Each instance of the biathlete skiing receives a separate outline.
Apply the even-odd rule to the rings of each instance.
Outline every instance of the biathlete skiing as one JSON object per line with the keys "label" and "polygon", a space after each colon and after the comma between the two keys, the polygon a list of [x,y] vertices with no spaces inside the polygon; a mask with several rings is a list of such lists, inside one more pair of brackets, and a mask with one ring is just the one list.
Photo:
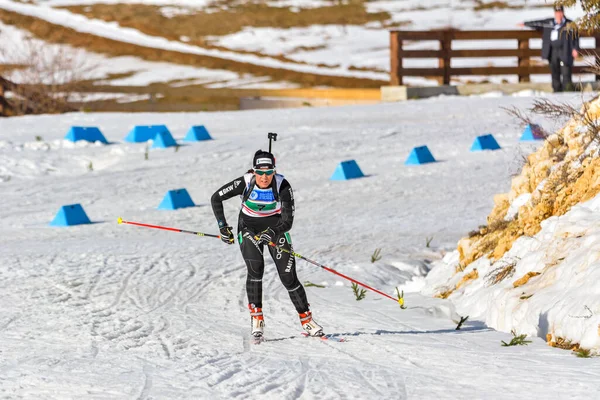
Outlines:
{"label": "biathlete skiing", "polygon": [[251,319],[251,333],[256,339],[263,336],[265,323],[262,308],[262,280],[265,266],[263,253],[266,246],[275,264],[281,281],[287,290],[298,315],[303,328],[310,336],[323,336],[323,328],[315,322],[310,311],[306,293],[297,276],[295,258],[292,254],[276,249],[268,244],[272,242],[277,246],[289,251],[293,251],[289,232],[292,227],[294,215],[294,199],[291,184],[281,175],[276,173],[275,156],[269,151],[258,150],[253,157],[252,169],[242,176],[222,186],[211,196],[211,203],[223,241],[228,244],[233,244],[235,240],[232,228],[227,222],[224,212],[223,202],[236,196],[241,196],[241,208],[238,219],[237,238],[247,269],[246,289]]}

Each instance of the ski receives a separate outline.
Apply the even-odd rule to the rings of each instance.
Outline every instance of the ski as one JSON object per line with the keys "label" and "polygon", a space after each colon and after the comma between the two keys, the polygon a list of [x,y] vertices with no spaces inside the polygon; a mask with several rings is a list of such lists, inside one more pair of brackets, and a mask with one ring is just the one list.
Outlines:
{"label": "ski", "polygon": [[[332,341],[339,342],[344,342],[348,341],[345,338],[338,336],[334,334],[325,334],[322,336],[316,336],[313,338],[318,338],[322,340]],[[301,335],[305,337],[312,337],[314,336],[310,336],[307,332],[301,332]]]}
{"label": "ski", "polygon": [[257,345],[263,343],[265,340],[264,336],[260,335],[262,336],[251,336],[251,340],[250,338],[251,343]]}
{"label": "ski", "polygon": [[[252,344],[256,344],[276,342],[291,340],[297,339],[301,337],[312,337],[305,332],[301,332],[301,336],[295,336],[272,338],[265,338],[264,336],[260,337],[251,337],[250,341]],[[323,340],[338,342],[345,342],[349,341],[346,338],[342,337],[337,334],[327,334],[319,337],[314,337]]]}

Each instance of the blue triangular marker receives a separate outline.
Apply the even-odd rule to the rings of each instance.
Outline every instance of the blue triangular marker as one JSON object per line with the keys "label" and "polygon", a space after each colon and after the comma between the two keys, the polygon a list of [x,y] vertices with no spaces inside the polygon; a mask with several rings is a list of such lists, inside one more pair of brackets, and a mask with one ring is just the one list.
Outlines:
{"label": "blue triangular marker", "polygon": [[528,125],[527,125],[522,134],[520,138],[520,141],[533,141],[544,140],[544,137],[543,132],[540,126],[536,124],[530,124]]}
{"label": "blue triangular marker", "polygon": [[51,221],[50,226],[55,226],[60,227],[77,225],[84,224],[90,224],[91,222],[80,204],[73,204],[71,205],[66,205],[61,207],[53,220]]}
{"label": "blue triangular marker", "polygon": [[186,189],[182,188],[183,189],[172,190],[167,192],[162,201],[157,208],[165,210],[172,210],[189,207],[194,207],[195,205]]}
{"label": "blue triangular marker", "polygon": [[65,139],[74,142],[81,140],[92,142],[100,141],[101,143],[108,144],[108,142],[104,136],[101,132],[98,127],[88,127],[72,126],[68,132],[65,137]]}
{"label": "blue triangular marker", "polygon": [[155,138],[157,134],[163,132],[170,133],[166,125],[154,125],[150,126],[135,126],[123,140],[127,142],[134,143],[147,142],[147,141]]}
{"label": "blue triangular marker", "polygon": [[405,162],[405,165],[418,165],[428,163],[436,162],[433,156],[429,150],[427,146],[420,146],[422,147],[417,147],[412,150],[409,156]]}
{"label": "blue triangular marker", "polygon": [[470,151],[497,150],[501,148],[497,142],[492,134],[485,134],[487,135],[478,136],[474,141],[471,147]]}
{"label": "blue triangular marker", "polygon": [[358,165],[355,160],[348,160],[340,163],[336,168],[333,174],[330,179],[333,180],[345,180],[359,178],[364,177],[363,173]]}
{"label": "blue triangular marker", "polygon": [[151,148],[164,148],[176,146],[177,144],[173,137],[172,136],[169,132],[159,132],[155,137],[152,144]]}
{"label": "blue triangular marker", "polygon": [[200,141],[211,140],[212,138],[207,130],[203,124],[198,126],[192,126],[187,133],[183,140],[190,142]]}

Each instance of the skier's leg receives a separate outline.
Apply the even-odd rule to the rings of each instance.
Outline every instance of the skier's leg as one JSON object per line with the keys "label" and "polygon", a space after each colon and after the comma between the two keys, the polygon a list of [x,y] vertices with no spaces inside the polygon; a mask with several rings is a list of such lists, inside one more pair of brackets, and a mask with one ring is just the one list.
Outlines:
{"label": "skier's leg", "polygon": [[[298,279],[296,272],[295,257],[288,253],[269,246],[269,251],[275,263],[281,282],[287,290],[291,300],[298,313],[304,312],[308,310],[309,306],[304,288]],[[291,240],[287,232],[278,236],[274,240],[277,246],[287,250],[292,251]]]}
{"label": "skier's leg", "polygon": [[[297,310],[303,329],[312,336],[323,336],[323,328],[313,320],[304,288],[298,279],[296,272],[295,257],[291,254],[269,246],[269,251],[276,265],[281,281],[288,291],[291,300]],[[276,245],[289,251],[293,251],[290,237],[288,233],[284,233],[275,239]]]}
{"label": "skier's leg", "polygon": [[264,269],[263,246],[258,244],[254,238],[253,233],[245,229],[243,229],[238,232],[238,239],[241,252],[247,267],[246,290],[249,304],[262,309],[262,281]]}
{"label": "skier's leg", "polygon": [[264,319],[262,311],[262,279],[264,272],[264,262],[262,250],[262,245],[258,245],[251,232],[245,229],[238,231],[238,238],[242,254],[247,267],[246,289],[249,305],[248,303],[251,319],[251,334],[258,338],[263,337],[264,325]]}

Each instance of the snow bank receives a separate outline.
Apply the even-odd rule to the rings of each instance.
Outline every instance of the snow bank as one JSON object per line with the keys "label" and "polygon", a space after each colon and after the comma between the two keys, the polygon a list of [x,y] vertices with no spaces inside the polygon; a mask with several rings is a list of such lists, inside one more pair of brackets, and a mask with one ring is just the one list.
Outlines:
{"label": "snow bank", "polygon": [[[565,348],[582,348],[600,351],[600,291],[597,284],[600,274],[600,173],[597,138],[590,129],[583,129],[583,122],[573,119],[562,129],[550,136],[537,152],[529,156],[521,174],[513,179],[510,193],[494,197],[496,205],[487,220],[488,225],[460,241],[458,249],[436,264],[427,278],[422,293],[450,299],[456,304],[458,312],[482,320],[495,329],[542,337],[551,344]],[[599,102],[595,99],[581,112],[593,120],[599,111]]]}
{"label": "snow bank", "polygon": [[456,305],[458,313],[482,320],[489,326],[502,331],[512,331],[555,341],[559,339],[578,344],[583,348],[600,350],[600,246],[600,195],[591,200],[576,206],[568,213],[560,217],[551,217],[542,223],[542,230],[532,238],[524,236],[516,241],[510,251],[493,264],[485,256],[472,263],[462,272],[453,274],[458,264],[458,251],[449,254],[437,264],[427,278],[423,294],[434,295],[457,283],[476,270],[479,277],[470,284],[461,286],[448,297]]}

